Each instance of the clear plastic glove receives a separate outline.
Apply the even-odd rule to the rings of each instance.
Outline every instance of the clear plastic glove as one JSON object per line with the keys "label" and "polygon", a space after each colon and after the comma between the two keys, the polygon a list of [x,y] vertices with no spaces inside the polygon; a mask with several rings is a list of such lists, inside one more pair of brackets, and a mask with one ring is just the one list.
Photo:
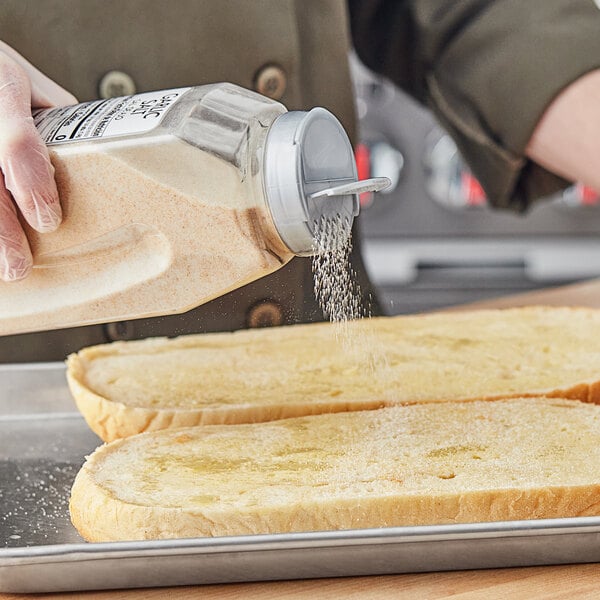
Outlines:
{"label": "clear plastic glove", "polygon": [[55,230],[61,222],[62,214],[54,177],[54,170],[46,147],[35,128],[31,112],[31,107],[48,107],[72,104],[78,102],[73,96],[40,72],[15,51],[4,43],[0,42],[0,274],[0,278],[6,281],[14,281],[24,278],[32,269],[32,257],[28,242],[18,218],[17,209],[30,226],[40,232],[49,232]]}

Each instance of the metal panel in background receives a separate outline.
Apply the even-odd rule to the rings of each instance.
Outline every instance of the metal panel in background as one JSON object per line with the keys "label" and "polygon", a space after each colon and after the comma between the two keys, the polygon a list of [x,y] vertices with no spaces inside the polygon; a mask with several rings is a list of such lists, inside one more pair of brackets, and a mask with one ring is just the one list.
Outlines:
{"label": "metal panel in background", "polygon": [[417,312],[545,287],[551,287],[600,276],[600,195],[590,190],[573,188],[539,203],[528,214],[520,215],[488,208],[475,180],[458,154],[452,141],[438,124],[432,114],[384,78],[373,74],[353,56],[351,61],[359,123],[359,138],[370,153],[371,176],[389,175],[396,184],[394,188],[366,202],[359,218],[361,229],[361,247],[367,271],[378,294],[383,311],[388,314]]}

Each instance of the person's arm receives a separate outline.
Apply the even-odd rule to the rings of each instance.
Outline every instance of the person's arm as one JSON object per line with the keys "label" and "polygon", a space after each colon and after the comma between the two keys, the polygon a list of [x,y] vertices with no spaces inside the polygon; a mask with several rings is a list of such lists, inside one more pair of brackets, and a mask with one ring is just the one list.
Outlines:
{"label": "person's arm", "polygon": [[527,155],[539,164],[551,171],[571,180],[580,182],[600,191],[600,70],[595,70],[578,79],[559,94],[542,116],[535,129],[526,149]]}
{"label": "person's arm", "polygon": [[41,73],[10,47],[0,41],[0,278],[6,281],[20,280],[28,274],[32,266],[31,252],[18,215],[18,210],[30,226],[41,232],[54,231],[61,221],[61,210],[54,175],[54,169],[50,161],[47,149],[35,128],[31,112],[32,107],[44,107],[75,103],[75,98]]}
{"label": "person's arm", "polygon": [[596,182],[582,171],[591,173],[600,160],[592,156],[600,115],[598,96],[582,97],[592,85],[587,83],[588,74],[600,69],[600,8],[595,0],[454,0],[450,2],[435,0],[348,0],[354,44],[359,55],[368,66],[386,76],[432,108],[441,123],[454,138],[463,156],[483,186],[492,206],[520,211],[525,210],[539,198],[547,197],[571,181]]}

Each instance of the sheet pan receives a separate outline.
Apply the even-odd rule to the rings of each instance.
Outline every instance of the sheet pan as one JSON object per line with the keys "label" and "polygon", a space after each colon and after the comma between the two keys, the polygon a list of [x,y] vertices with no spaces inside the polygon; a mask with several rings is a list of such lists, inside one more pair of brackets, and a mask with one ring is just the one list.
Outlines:
{"label": "sheet pan", "polygon": [[465,569],[592,562],[600,561],[600,517],[546,520],[305,533],[294,534],[94,544],[84,543],[70,523],[68,515],[69,488],[85,456],[101,443],[77,413],[68,391],[62,363],[0,365],[0,592],[41,592],[181,585]]}

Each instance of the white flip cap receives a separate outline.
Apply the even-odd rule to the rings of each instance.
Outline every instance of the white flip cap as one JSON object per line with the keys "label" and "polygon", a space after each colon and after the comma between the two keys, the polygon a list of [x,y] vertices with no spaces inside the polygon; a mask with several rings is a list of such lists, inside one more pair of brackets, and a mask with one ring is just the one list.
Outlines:
{"label": "white flip cap", "polygon": [[264,158],[264,177],[266,197],[275,224],[281,239],[295,255],[307,256],[315,253],[315,226],[323,217],[332,219],[347,218],[352,222],[359,212],[359,193],[384,189],[391,182],[386,177],[358,182],[358,178],[353,150],[347,135],[339,121],[328,111],[322,108],[315,108],[308,112],[292,111],[281,115],[273,122],[267,136]]}

